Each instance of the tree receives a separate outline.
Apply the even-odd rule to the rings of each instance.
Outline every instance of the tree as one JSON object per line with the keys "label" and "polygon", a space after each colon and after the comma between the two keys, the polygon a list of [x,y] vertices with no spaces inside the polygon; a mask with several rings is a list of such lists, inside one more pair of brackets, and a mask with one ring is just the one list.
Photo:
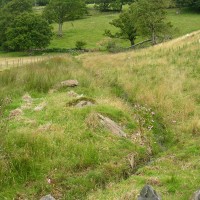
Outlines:
{"label": "tree", "polygon": [[121,11],[124,4],[132,3],[134,1],[132,0],[95,0],[95,5],[96,5],[95,7],[99,10],[103,12],[110,11]]}
{"label": "tree", "polygon": [[45,19],[42,18],[42,17],[32,13],[22,13],[21,15],[17,16],[11,24],[7,27],[6,34],[6,40],[3,45],[7,50],[18,51],[25,50],[40,49],[45,47],[49,45],[52,34],[51,28]]}
{"label": "tree", "polygon": [[177,7],[181,8],[182,7],[188,7],[200,10],[200,0],[175,0]]}
{"label": "tree", "polygon": [[13,0],[8,2],[8,1],[9,0],[4,0],[4,2],[7,2],[1,9],[0,12],[0,45],[1,47],[5,40],[5,33],[7,28],[12,22],[16,17],[24,12],[32,12],[32,0]]}
{"label": "tree", "polygon": [[137,0],[136,2],[132,4],[131,9],[135,16],[136,27],[139,33],[144,36],[151,38],[152,42],[153,45],[157,43],[157,38],[162,37],[167,33],[168,33],[172,26],[170,22],[166,22],[166,9],[169,5],[169,2],[166,0]]}
{"label": "tree", "polygon": [[62,28],[64,22],[75,19],[83,15],[86,11],[86,9],[85,2],[81,0],[51,0],[49,4],[46,7],[44,11],[44,16],[50,21],[54,21],[59,24],[58,32],[58,36],[62,36],[63,34]]}
{"label": "tree", "polygon": [[116,38],[127,39],[130,41],[131,45],[133,45],[135,44],[135,40],[137,36],[137,31],[135,25],[135,21],[134,16],[130,9],[129,10],[121,14],[120,14],[119,18],[113,20],[110,24],[118,28],[119,28],[119,32],[118,32],[113,35],[110,30],[106,30],[105,33],[107,36]]}

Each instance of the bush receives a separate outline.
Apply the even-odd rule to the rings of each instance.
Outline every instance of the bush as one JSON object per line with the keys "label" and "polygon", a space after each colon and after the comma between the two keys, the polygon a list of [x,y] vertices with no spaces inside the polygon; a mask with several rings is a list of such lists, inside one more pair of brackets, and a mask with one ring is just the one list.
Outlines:
{"label": "bush", "polygon": [[77,50],[82,50],[86,44],[86,42],[82,41],[76,41],[76,44],[75,45]]}

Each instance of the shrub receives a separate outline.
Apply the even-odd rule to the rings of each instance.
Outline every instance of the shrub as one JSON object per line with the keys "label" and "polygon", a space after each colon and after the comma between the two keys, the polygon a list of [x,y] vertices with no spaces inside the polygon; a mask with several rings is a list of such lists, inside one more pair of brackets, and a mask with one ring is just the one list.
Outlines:
{"label": "shrub", "polygon": [[76,44],[75,45],[77,50],[82,50],[85,46],[87,43],[83,41],[76,41]]}

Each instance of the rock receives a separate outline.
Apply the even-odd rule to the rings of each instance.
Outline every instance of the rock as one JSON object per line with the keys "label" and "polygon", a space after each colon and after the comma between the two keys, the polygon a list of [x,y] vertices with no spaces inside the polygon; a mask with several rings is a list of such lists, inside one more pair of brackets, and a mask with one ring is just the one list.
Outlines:
{"label": "rock", "polygon": [[88,101],[80,101],[79,103],[74,106],[80,108],[87,106],[91,106],[94,105],[92,102]]}
{"label": "rock", "polygon": [[9,116],[10,118],[14,118],[22,115],[23,113],[23,111],[19,108],[16,109],[11,111]]}
{"label": "rock", "polygon": [[78,97],[79,95],[75,92],[71,90],[72,91],[67,92],[67,95],[70,97]]}
{"label": "rock", "polygon": [[99,117],[101,122],[103,125],[104,126],[112,132],[112,133],[121,137],[126,137],[126,134],[119,125],[107,117],[101,116],[103,115],[98,114],[98,118]]}
{"label": "rock", "polygon": [[77,98],[72,100],[67,103],[67,106],[71,106],[81,108],[86,106],[90,106],[95,104],[96,103],[95,100],[91,99],[93,98],[84,97],[79,95]]}
{"label": "rock", "polygon": [[79,85],[78,81],[76,80],[65,80],[67,81],[63,81],[59,84],[63,87],[74,87]]}
{"label": "rock", "polygon": [[196,191],[193,195],[193,197],[189,200],[200,200],[200,190]]}
{"label": "rock", "polygon": [[43,110],[46,106],[47,105],[46,102],[44,102],[42,103],[36,107],[35,106],[34,111],[38,111],[36,112]]}
{"label": "rock", "polygon": [[30,95],[28,93],[26,94],[22,97],[22,98],[25,103],[32,103],[32,99]]}
{"label": "rock", "polygon": [[50,195],[47,195],[41,198],[40,200],[56,200],[54,197],[49,194]]}
{"label": "rock", "polygon": [[149,185],[145,185],[141,191],[139,196],[138,199],[139,200],[161,200],[161,197],[159,197],[155,190]]}

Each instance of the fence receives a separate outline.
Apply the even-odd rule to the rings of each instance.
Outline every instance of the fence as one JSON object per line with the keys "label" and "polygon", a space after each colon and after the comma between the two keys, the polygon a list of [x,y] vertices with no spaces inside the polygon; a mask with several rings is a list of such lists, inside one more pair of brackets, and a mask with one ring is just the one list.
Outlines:
{"label": "fence", "polygon": [[[36,63],[51,59],[55,57],[59,57],[55,55],[54,56],[50,55],[52,56],[35,56],[31,57],[17,58],[10,58],[0,59],[0,71],[13,67],[17,67],[27,64],[36,64]],[[59,56],[60,58],[60,55]]]}

